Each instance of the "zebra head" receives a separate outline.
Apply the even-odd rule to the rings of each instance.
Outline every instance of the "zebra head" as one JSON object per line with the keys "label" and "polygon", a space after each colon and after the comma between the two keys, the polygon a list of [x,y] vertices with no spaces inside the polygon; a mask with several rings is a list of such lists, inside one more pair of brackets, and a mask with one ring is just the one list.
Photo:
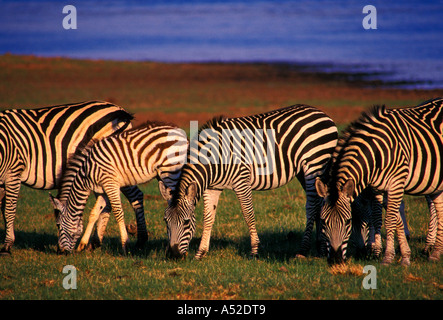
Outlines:
{"label": "zebra head", "polygon": [[177,190],[178,192],[173,193],[171,189],[166,187],[162,181],[160,181],[159,186],[161,193],[166,201],[168,202],[168,206],[166,210],[164,219],[166,224],[169,242],[168,250],[168,254],[175,258],[186,257],[190,241],[192,239],[195,228],[195,212],[197,188],[196,182],[193,182],[186,186],[181,186],[183,190]]}
{"label": "zebra head", "polygon": [[328,254],[328,262],[331,264],[344,262],[346,259],[347,246],[351,235],[352,227],[351,203],[354,192],[355,184],[353,180],[347,180],[343,187],[337,184],[335,192],[332,190],[317,177],[316,184],[316,188],[319,195],[324,198],[324,204],[323,204],[320,216],[322,223],[323,233],[326,239]]}
{"label": "zebra head", "polygon": [[58,230],[58,247],[57,251],[60,253],[67,253],[72,252],[75,245],[78,239],[81,235],[83,231],[82,215],[76,215],[75,217],[71,217],[70,213],[68,211],[66,206],[58,199],[54,197],[50,193],[50,200],[54,207],[54,211],[56,218],[56,222]]}

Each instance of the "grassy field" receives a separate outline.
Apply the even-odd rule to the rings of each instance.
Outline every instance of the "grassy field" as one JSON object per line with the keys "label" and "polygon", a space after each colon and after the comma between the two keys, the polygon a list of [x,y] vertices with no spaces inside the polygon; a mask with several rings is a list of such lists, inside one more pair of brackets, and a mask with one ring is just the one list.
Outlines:
{"label": "grassy field", "polygon": [[[307,259],[295,259],[305,222],[304,211],[305,196],[298,182],[293,181],[280,189],[253,193],[257,224],[261,243],[259,260],[249,260],[250,243],[247,229],[234,193],[227,190],[222,193],[208,256],[200,262],[191,257],[197,252],[202,230],[202,201],[197,208],[197,230],[190,246],[190,254],[185,261],[166,260],[166,230],[163,218],[165,204],[154,181],[142,186],[145,196],[145,210],[150,239],[145,248],[138,250],[132,248],[127,256],[121,256],[119,234],[114,218],[110,219],[103,246],[95,251],[63,256],[56,255],[57,232],[47,191],[22,187],[15,221],[16,239],[11,256],[0,257],[0,299],[383,299],[443,299],[442,262],[430,263],[421,255],[427,230],[428,213],[425,198],[406,197],[406,212],[411,233],[412,264],[408,269],[397,264],[387,267],[374,260],[350,260],[347,269],[331,269],[324,258],[317,258],[314,248]],[[240,115],[252,114],[295,103],[312,104],[327,112],[341,127],[354,118],[365,108],[377,103],[384,103],[389,106],[405,106],[414,104],[443,94],[442,90],[427,91],[386,89],[348,82],[338,75],[305,74],[281,65],[252,64],[248,65],[224,64],[170,64],[49,59],[6,55],[0,57],[0,108],[42,106],[95,99],[112,101],[135,113],[138,123],[148,119],[175,121],[187,131],[189,120],[205,121],[215,114]],[[63,289],[63,267],[73,264],[77,271],[77,290]],[[364,265],[374,265],[377,271],[377,289],[363,289]],[[123,200],[127,223],[134,221],[134,215],[128,203]],[[0,238],[4,238],[4,223],[0,227]],[[86,213],[92,207],[91,198]]]}

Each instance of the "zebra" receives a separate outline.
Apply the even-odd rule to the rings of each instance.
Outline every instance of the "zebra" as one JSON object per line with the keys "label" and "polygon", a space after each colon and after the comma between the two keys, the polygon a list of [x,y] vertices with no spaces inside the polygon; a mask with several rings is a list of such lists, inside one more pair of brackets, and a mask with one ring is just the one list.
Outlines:
{"label": "zebra", "polygon": [[[82,214],[91,191],[107,195],[120,230],[123,253],[126,253],[128,236],[124,222],[124,215],[120,199],[120,187],[136,185],[147,182],[156,177],[163,182],[169,189],[174,189],[186,157],[188,142],[187,137],[183,130],[171,125],[149,122],[142,127],[124,131],[98,141],[92,145],[77,152],[72,161],[73,170],[68,169],[68,177],[71,170],[75,176],[62,181],[62,189],[63,199],[50,196],[51,201],[55,209],[60,211],[59,226],[59,238],[58,242],[59,252],[71,252],[82,231]],[[93,210],[79,247],[83,248],[88,242],[94,225],[98,218],[97,210]]]}
{"label": "zebra", "polygon": [[307,255],[310,248],[311,232],[320,212],[321,198],[317,196],[315,189],[315,178],[321,174],[337,143],[337,129],[333,121],[323,112],[313,107],[299,104],[261,114],[235,118],[217,117],[209,121],[200,128],[198,134],[191,141],[187,162],[182,169],[182,174],[175,192],[171,192],[160,182],[160,189],[164,199],[168,201],[168,208],[164,211],[169,241],[169,253],[176,257],[182,257],[187,254],[189,243],[195,230],[195,207],[202,195],[204,200],[204,211],[203,232],[200,245],[195,258],[200,259],[208,252],[211,231],[214,223],[218,200],[223,189],[233,189],[240,203],[242,212],[249,230],[252,257],[258,256],[259,238],[256,229],[252,197],[252,190],[269,190],[285,185],[296,176],[306,192],[306,213],[307,221],[299,255]]}
{"label": "zebra", "polygon": [[[442,249],[443,239],[443,98],[437,98],[423,103],[415,107],[388,109],[384,106],[375,106],[363,114],[345,130],[344,138],[340,140],[334,154],[328,184],[317,178],[316,185],[317,193],[325,199],[321,215],[325,235],[328,240],[328,257],[330,262],[342,262],[346,257],[346,251],[351,229],[351,203],[368,186],[379,192],[387,193],[387,211],[385,220],[387,240],[383,264],[392,264],[395,255],[394,244],[395,230],[399,241],[403,265],[409,265],[411,252],[405,235],[402,220],[399,215],[399,208],[404,193],[427,196],[432,215],[432,204],[437,214],[437,233],[434,249],[429,259],[438,260]],[[429,234],[436,233],[432,229]]]}
{"label": "zebra", "polygon": [[9,254],[15,239],[14,230],[14,222],[18,197],[21,183],[35,189],[53,189],[59,187],[62,177],[68,161],[74,154],[78,145],[88,143],[92,138],[98,139],[123,130],[131,126],[133,116],[120,107],[107,102],[97,101],[89,101],[85,102],[32,109],[14,109],[6,110],[0,113],[0,186],[2,186],[2,211],[5,222],[6,235],[4,243],[0,251],[1,254]]}

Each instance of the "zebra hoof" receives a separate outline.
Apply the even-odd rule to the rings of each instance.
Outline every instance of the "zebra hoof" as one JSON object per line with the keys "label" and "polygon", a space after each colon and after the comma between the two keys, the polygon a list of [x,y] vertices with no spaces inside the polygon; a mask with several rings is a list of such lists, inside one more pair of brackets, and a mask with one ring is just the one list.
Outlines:
{"label": "zebra hoof", "polygon": [[440,252],[434,251],[429,257],[429,261],[434,262],[438,262],[440,259]]}
{"label": "zebra hoof", "polygon": [[259,260],[259,255],[257,253],[253,254],[251,253],[249,257],[250,260]]}
{"label": "zebra hoof", "polygon": [[408,258],[402,258],[401,263],[401,265],[405,267],[409,267],[411,263],[410,260],[409,256]]}
{"label": "zebra hoof", "polygon": [[80,243],[78,246],[76,251],[79,252],[80,252],[84,251],[87,246],[88,245],[84,243]]}
{"label": "zebra hoof", "polygon": [[208,251],[202,251],[204,250],[200,251],[200,249],[195,256],[194,258],[199,261],[200,261],[206,256],[207,252]]}

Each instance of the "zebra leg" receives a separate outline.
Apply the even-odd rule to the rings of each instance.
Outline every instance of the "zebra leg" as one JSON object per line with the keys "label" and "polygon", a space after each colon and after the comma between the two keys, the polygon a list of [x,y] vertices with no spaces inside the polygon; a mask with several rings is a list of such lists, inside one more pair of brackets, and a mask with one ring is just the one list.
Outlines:
{"label": "zebra leg", "polygon": [[319,218],[321,207],[321,198],[315,195],[313,196],[309,195],[308,190],[306,192],[307,196],[306,207],[305,205],[306,213],[306,226],[303,235],[301,246],[299,253],[296,257],[303,257],[307,256],[310,250],[311,244],[311,240],[314,223],[316,223],[317,237],[316,236],[317,249],[320,255],[325,254],[327,250],[325,243],[323,244],[321,233],[321,229]]}
{"label": "zebra leg", "polygon": [[383,248],[382,247],[381,230],[383,222],[382,216],[383,206],[383,194],[375,193],[372,190],[373,196],[371,203],[371,209],[370,222],[372,226],[373,230],[373,241],[370,248],[373,255],[378,258],[382,252]]}
{"label": "zebra leg", "polygon": [[124,219],[124,212],[122,208],[120,196],[120,189],[118,184],[113,181],[106,180],[108,181],[104,181],[103,186],[105,192],[109,200],[120,231],[121,239],[123,254],[126,255],[127,251],[128,236]]}
{"label": "zebra leg", "polygon": [[423,251],[426,254],[430,254],[434,247],[437,235],[438,224],[437,213],[434,202],[433,201],[430,196],[429,196],[424,197],[426,198],[428,205],[430,213],[430,218],[428,228],[428,234],[427,234],[425,247]]}
{"label": "zebra leg", "polygon": [[198,251],[194,258],[199,260],[204,257],[209,250],[209,246],[212,228],[215,220],[216,211],[220,195],[222,190],[207,189],[203,194],[204,202],[203,232],[202,237]]}
{"label": "zebra leg", "polygon": [[92,250],[101,246],[108,221],[109,221],[110,214],[112,209],[106,194],[96,194],[97,200],[98,201],[98,197],[102,197],[100,201],[104,201],[103,208],[102,206],[101,211],[98,219],[96,224],[96,228],[94,233],[90,241],[90,249]]}
{"label": "zebra leg", "polygon": [[83,251],[88,244],[93,228],[95,224],[99,218],[103,208],[106,206],[106,200],[105,200],[103,195],[96,195],[97,199],[95,204],[89,216],[88,223],[88,224],[81,240],[77,248],[77,251]]}
{"label": "zebra leg", "polygon": [[240,203],[243,216],[248,226],[251,242],[251,257],[253,258],[258,257],[259,238],[257,233],[255,221],[255,217],[252,200],[252,194],[251,187],[244,183],[239,187],[234,187],[234,191]]}
{"label": "zebra leg", "polygon": [[433,252],[429,258],[430,261],[439,261],[441,252],[443,251],[443,193],[441,193],[436,196],[433,196],[432,199],[433,203],[434,203],[437,215],[438,224],[437,229],[437,233],[436,240]]}
{"label": "zebra leg", "polygon": [[145,217],[144,213],[143,198],[143,192],[136,186],[121,187],[121,191],[129,201],[135,213],[137,226],[137,240],[136,247],[142,247],[148,240],[148,234],[147,230]]}
{"label": "zebra leg", "polygon": [[386,220],[387,241],[387,245],[384,258],[381,264],[389,264],[393,262],[395,256],[394,241],[395,231],[397,231],[401,254],[402,254],[402,265],[410,265],[410,256],[411,252],[404,232],[404,228],[402,220],[400,216],[399,209],[403,195],[403,191],[398,193],[388,193]]}
{"label": "zebra leg", "polygon": [[0,255],[10,254],[11,248],[15,240],[14,227],[14,222],[16,211],[17,202],[21,184],[20,177],[16,178],[10,178],[5,181],[5,193],[3,197],[2,206],[2,211],[5,223],[6,234],[5,241],[3,246],[0,250]]}
{"label": "zebra leg", "polygon": [[408,227],[407,220],[405,214],[405,204],[403,199],[402,201],[399,210],[402,221],[403,222],[405,235],[408,240],[410,239],[410,232]]}

